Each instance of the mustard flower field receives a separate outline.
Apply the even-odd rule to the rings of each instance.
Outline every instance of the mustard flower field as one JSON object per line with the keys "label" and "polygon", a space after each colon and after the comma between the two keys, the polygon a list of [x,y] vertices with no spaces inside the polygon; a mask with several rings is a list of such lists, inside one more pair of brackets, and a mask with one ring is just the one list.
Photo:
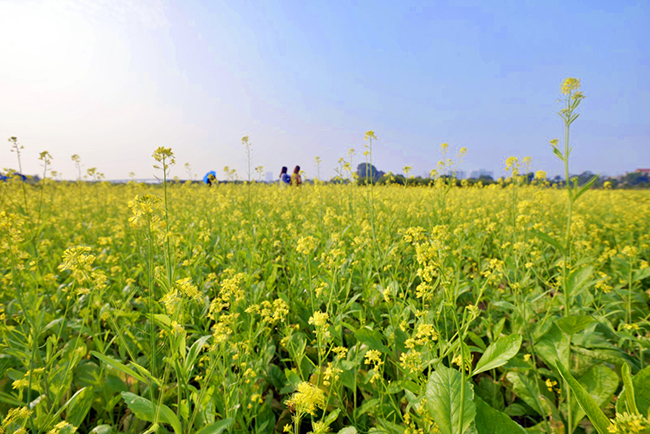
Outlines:
{"label": "mustard flower field", "polygon": [[[250,182],[252,147],[247,135],[241,140],[248,159],[249,182],[204,184],[167,181],[175,158],[171,148],[159,147],[153,154],[162,185],[104,183],[95,168],[87,169],[94,182],[82,181],[79,155],[72,155],[80,174],[77,182],[54,182],[45,175],[52,156],[41,152],[44,180],[33,184],[11,175],[0,186],[0,433],[172,433],[176,434],[265,433],[512,434],[516,433],[601,434],[650,433],[650,264],[650,191],[591,189],[598,176],[581,185],[569,176],[569,130],[583,96],[578,78],[562,82],[564,141],[551,140],[552,151],[565,165],[565,185],[550,185],[540,171],[533,180],[523,174],[530,159],[506,159],[507,178],[489,186],[460,182],[449,176],[467,150],[460,147],[456,163],[447,157],[448,144],[441,145],[442,159],[428,186],[376,185],[372,182],[301,183],[296,172],[290,186]],[[371,164],[375,132],[367,131],[364,155]],[[339,172],[354,181],[348,161]],[[10,137],[22,173],[18,141]]]}
{"label": "mustard flower field", "polygon": [[311,184],[296,188],[259,184],[168,184],[164,185],[42,182],[34,185],[8,181],[0,187],[0,408],[2,433],[308,433],[539,433],[648,433],[650,397],[648,293],[650,286],[650,194],[646,191],[591,190],[572,209],[569,253],[563,242],[567,221],[566,190],[512,182],[484,187],[423,187]]}

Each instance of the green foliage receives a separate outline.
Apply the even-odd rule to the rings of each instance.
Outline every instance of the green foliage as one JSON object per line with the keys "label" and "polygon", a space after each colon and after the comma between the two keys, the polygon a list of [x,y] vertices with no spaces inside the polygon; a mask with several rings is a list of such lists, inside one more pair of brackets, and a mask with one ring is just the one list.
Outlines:
{"label": "green foliage", "polygon": [[440,365],[430,376],[426,388],[427,408],[430,416],[437,424],[442,434],[463,434],[473,422],[476,415],[476,405],[473,400],[474,394],[471,386],[462,376],[460,372]]}
{"label": "green foliage", "polygon": [[[451,174],[454,164],[446,163],[429,188],[312,184],[293,189],[261,184],[219,184],[111,185],[106,183],[34,184],[0,183],[0,382],[0,419],[3,431],[124,433],[163,432],[235,433],[318,432],[431,432],[470,433],[497,432],[591,432],[582,406],[587,396],[610,416],[615,401],[619,412],[613,426],[622,429],[646,416],[649,405],[647,320],[650,241],[650,200],[644,191],[596,190],[581,196],[572,211],[571,243],[566,244],[566,191],[518,181],[461,188]],[[171,169],[172,151],[162,147],[157,154],[165,178]],[[557,362],[570,368],[574,383],[560,373]]]}

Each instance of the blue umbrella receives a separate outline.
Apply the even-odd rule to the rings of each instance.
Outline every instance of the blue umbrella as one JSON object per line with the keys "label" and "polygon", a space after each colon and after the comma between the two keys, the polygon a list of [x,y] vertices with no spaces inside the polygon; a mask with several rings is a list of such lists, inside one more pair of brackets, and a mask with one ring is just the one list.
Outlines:
{"label": "blue umbrella", "polygon": [[212,183],[216,182],[216,172],[214,171],[210,171],[204,176],[203,181],[205,183],[209,185],[213,184]]}

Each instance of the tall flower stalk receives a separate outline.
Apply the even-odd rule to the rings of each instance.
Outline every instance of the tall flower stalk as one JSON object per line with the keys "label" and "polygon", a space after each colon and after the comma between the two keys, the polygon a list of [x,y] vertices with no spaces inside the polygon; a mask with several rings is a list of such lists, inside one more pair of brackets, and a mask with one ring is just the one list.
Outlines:
{"label": "tall flower stalk", "polygon": [[[569,141],[571,124],[579,117],[579,113],[576,112],[581,102],[586,97],[580,90],[580,79],[569,77],[563,81],[561,88],[563,108],[558,113],[564,123],[564,150],[559,150],[557,138],[550,141],[554,154],[564,163],[565,181],[565,186],[567,193],[567,213],[566,228],[563,247],[562,283],[564,299],[564,317],[571,316],[571,298],[573,289],[569,283],[569,269],[571,258],[571,229],[573,208],[578,198],[584,194],[598,178],[597,174],[583,186],[579,188],[577,180],[570,180],[569,161],[572,148]],[[571,389],[565,380],[566,401],[568,408],[567,417],[568,421],[567,432],[571,432],[573,421]],[[567,359],[570,363],[571,349],[571,335],[568,335],[569,345],[567,345]]]}
{"label": "tall flower stalk", "polygon": [[[17,137],[13,136],[7,140],[12,144],[12,149],[11,151],[16,153],[18,161],[19,173],[22,176],[24,176],[22,168],[21,155],[21,150],[25,148],[17,142]],[[25,215],[27,212],[27,198],[25,186],[25,182],[22,182],[23,201],[24,211]]]}
{"label": "tall flower stalk", "polygon": [[252,212],[252,208],[251,201],[252,203],[251,194],[251,177],[252,171],[251,173],[252,157],[252,144],[249,139],[248,135],[242,137],[241,141],[246,153],[247,161],[247,201],[249,216]]}
{"label": "tall flower stalk", "polygon": [[563,81],[561,88],[563,107],[558,113],[564,123],[564,147],[563,151],[558,147],[559,139],[554,139],[550,141],[555,155],[564,163],[565,181],[565,186],[568,198],[567,205],[567,215],[565,235],[564,239],[563,282],[564,304],[564,315],[569,317],[571,309],[570,303],[571,297],[571,289],[568,285],[568,266],[571,259],[571,229],[573,208],[578,199],[589,189],[597,179],[598,175],[593,176],[584,186],[579,187],[576,180],[571,181],[569,171],[569,160],[572,149],[569,141],[571,124],[580,116],[576,111],[585,96],[580,90],[580,79],[569,77]]}
{"label": "tall flower stalk", "polygon": [[165,234],[165,260],[166,264],[168,289],[171,289],[173,285],[173,263],[170,242],[169,222],[168,201],[168,192],[167,177],[171,166],[175,164],[175,156],[171,149],[172,148],[158,147],[152,155],[160,165],[156,164],[154,168],[162,170],[163,176],[164,206]]}
{"label": "tall flower stalk", "polygon": [[35,232],[35,239],[40,231],[40,225],[42,216],[42,212],[44,199],[44,194],[45,186],[47,182],[47,174],[48,168],[51,164],[52,158],[48,151],[42,151],[39,156],[39,160],[41,160],[43,164],[43,178],[41,182],[41,187],[39,203],[38,214]]}

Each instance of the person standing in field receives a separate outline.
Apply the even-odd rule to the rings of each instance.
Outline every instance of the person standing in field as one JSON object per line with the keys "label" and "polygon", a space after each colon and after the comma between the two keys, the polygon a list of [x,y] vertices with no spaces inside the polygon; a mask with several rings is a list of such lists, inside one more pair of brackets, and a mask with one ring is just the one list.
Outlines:
{"label": "person standing in field", "polygon": [[205,175],[203,180],[205,184],[206,184],[210,187],[211,187],[217,183],[216,174],[214,171],[210,171]]}
{"label": "person standing in field", "polygon": [[288,174],[288,169],[286,166],[282,166],[281,172],[279,176],[279,181],[281,186],[285,186],[289,184],[290,184],[291,178]]}
{"label": "person standing in field", "polygon": [[299,171],[300,173],[300,166],[296,165],[294,169],[293,173],[291,176],[291,185],[295,186],[299,186],[302,184],[302,180]]}

